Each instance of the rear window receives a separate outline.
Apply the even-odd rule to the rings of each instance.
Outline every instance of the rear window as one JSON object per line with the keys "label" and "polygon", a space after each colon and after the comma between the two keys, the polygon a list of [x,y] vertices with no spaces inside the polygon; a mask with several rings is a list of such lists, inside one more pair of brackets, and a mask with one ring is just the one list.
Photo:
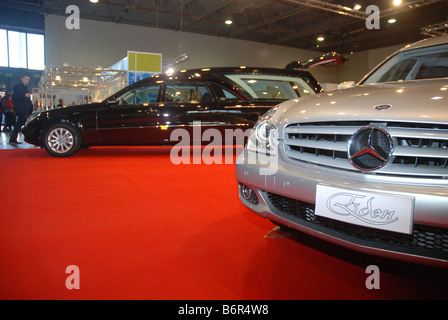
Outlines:
{"label": "rear window", "polygon": [[239,89],[255,100],[287,100],[315,94],[315,92],[305,79],[298,77],[286,76],[264,75],[242,74],[229,74],[224,76],[232,81]]}

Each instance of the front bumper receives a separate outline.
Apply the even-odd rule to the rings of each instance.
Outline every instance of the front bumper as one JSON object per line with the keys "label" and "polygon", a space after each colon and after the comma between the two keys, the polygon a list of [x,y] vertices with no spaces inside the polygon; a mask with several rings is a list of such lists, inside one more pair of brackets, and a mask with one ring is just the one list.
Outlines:
{"label": "front bumper", "polygon": [[37,146],[41,146],[41,127],[36,124],[35,121],[31,121],[33,122],[27,122],[23,128],[22,129],[22,133],[24,136],[24,141],[30,144]]}
{"label": "front bumper", "polygon": [[[260,170],[264,166],[247,160],[255,158],[246,149],[238,158],[236,164],[236,178],[239,184],[239,193],[241,201],[249,208],[261,216],[295,229],[342,246],[362,252],[390,258],[444,267],[448,267],[448,191],[446,187],[446,180],[395,177],[344,171],[287,159],[280,144],[278,160],[274,174],[261,174]],[[409,235],[349,224],[315,215],[314,210],[316,199],[316,188],[319,184],[338,188],[411,197],[414,197],[413,233]],[[245,185],[254,191],[251,198],[247,198],[247,189]]]}

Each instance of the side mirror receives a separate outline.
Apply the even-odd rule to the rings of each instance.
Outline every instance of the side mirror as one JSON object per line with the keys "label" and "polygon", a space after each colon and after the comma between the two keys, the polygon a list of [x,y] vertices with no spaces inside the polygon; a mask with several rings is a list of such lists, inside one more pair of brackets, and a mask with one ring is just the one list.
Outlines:
{"label": "side mirror", "polygon": [[346,89],[352,87],[354,87],[356,85],[355,81],[347,81],[340,83],[337,87],[336,89],[339,90]]}

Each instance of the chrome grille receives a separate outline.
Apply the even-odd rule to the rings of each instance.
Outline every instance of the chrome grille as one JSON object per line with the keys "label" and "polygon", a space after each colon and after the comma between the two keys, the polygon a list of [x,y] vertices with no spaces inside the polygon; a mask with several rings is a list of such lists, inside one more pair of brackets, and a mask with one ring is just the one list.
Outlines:
{"label": "chrome grille", "polygon": [[[373,172],[377,174],[384,174],[408,176],[423,176],[437,178],[448,178],[448,125],[441,125],[394,123],[386,123],[374,122],[387,128],[394,142],[393,158],[385,167]],[[285,128],[284,141],[286,156],[295,161],[301,161],[348,170],[359,171],[349,163],[347,155],[347,148],[350,138],[361,128],[373,122],[326,122],[322,123],[290,124]]]}

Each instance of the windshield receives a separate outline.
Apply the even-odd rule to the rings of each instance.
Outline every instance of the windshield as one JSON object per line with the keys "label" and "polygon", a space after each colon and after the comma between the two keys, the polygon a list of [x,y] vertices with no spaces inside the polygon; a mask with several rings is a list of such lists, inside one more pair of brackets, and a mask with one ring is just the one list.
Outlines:
{"label": "windshield", "polygon": [[296,98],[315,94],[315,92],[309,84],[303,79],[298,77],[286,76],[260,75],[246,74],[233,74],[224,76],[233,81],[239,89],[248,95],[253,99],[258,100],[283,100],[296,99]]}
{"label": "windshield", "polygon": [[368,77],[362,84],[370,84],[383,82],[400,81],[439,78],[448,77],[448,44],[417,49],[397,53],[388,60]]}

